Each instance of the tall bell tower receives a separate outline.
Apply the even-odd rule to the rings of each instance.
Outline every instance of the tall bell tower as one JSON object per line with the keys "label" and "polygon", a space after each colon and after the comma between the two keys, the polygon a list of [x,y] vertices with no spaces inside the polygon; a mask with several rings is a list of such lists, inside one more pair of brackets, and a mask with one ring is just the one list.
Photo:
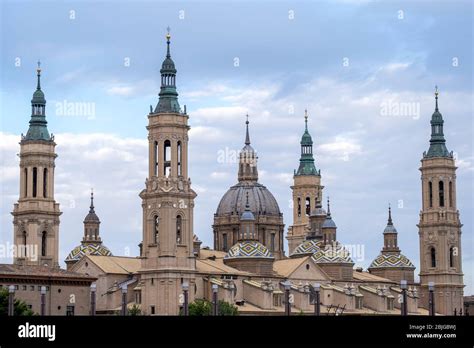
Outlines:
{"label": "tall bell tower", "polygon": [[293,194],[293,225],[289,227],[287,237],[290,255],[294,251],[297,246],[305,240],[306,235],[310,233],[309,220],[311,213],[316,207],[321,205],[322,193],[323,186],[321,184],[320,170],[317,170],[314,164],[313,149],[313,143],[312,138],[308,131],[308,113],[305,109],[305,130],[300,142],[301,148],[301,154],[299,168],[294,174],[294,183],[291,187]]}
{"label": "tall bell tower", "polygon": [[177,315],[179,306],[178,296],[182,292],[181,285],[186,281],[189,285],[190,302],[194,297],[196,263],[193,248],[193,213],[195,193],[191,188],[191,182],[188,176],[188,115],[180,109],[176,87],[176,69],[170,54],[170,35],[168,31],[167,37],[167,53],[161,69],[161,87],[157,107],[148,114],[149,172],[145,184],[145,189],[139,194],[142,200],[143,216],[142,266],[141,273],[144,282],[142,296],[142,309],[145,314]]}
{"label": "tall bell tower", "polygon": [[16,251],[14,259],[14,264],[47,266],[54,268],[59,267],[58,257],[59,223],[60,209],[54,198],[54,181],[55,159],[56,158],[54,136],[48,133],[45,109],[46,105],[45,95],[41,89],[41,73],[40,62],[38,62],[37,75],[37,87],[31,100],[32,112],[27,134],[21,137],[20,148],[20,193],[18,202],[14,204],[13,214],[14,234],[14,243]]}
{"label": "tall bell tower", "polygon": [[431,138],[428,152],[424,152],[420,167],[422,186],[422,207],[419,225],[421,302],[424,307],[428,307],[428,282],[434,282],[435,288],[435,311],[447,315],[453,315],[455,310],[459,311],[463,306],[463,282],[461,244],[461,225],[456,199],[456,168],[453,153],[447,151],[443,130],[444,121],[438,107],[438,91],[436,87],[435,96],[435,110],[431,119]]}

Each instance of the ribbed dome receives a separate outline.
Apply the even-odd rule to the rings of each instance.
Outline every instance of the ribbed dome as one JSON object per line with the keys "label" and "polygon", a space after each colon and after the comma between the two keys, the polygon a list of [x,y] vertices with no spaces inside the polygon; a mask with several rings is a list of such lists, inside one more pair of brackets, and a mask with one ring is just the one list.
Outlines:
{"label": "ribbed dome", "polygon": [[81,244],[73,249],[66,258],[65,262],[72,261],[79,261],[82,257],[86,255],[103,256],[113,256],[109,249],[105,246],[101,244]]}
{"label": "ribbed dome", "polygon": [[329,215],[328,215],[322,225],[322,228],[337,228],[336,224],[335,223]]}
{"label": "ribbed dome", "polygon": [[327,214],[325,210],[320,206],[321,207],[317,207],[311,212],[310,216],[326,216],[326,214]]}
{"label": "ribbed dome", "polygon": [[260,243],[256,241],[243,241],[236,244],[230,248],[228,252],[224,258],[226,259],[233,258],[273,258],[273,256],[269,250],[265,246]]}
{"label": "ribbed dome", "polygon": [[34,93],[33,96],[32,103],[37,104],[44,104],[46,103],[45,96],[42,90],[41,89],[37,89]]}
{"label": "ribbed dome", "polygon": [[223,196],[218,206],[216,213],[217,216],[234,215],[240,216],[245,210],[246,198],[246,194],[248,191],[248,196],[250,208],[254,215],[272,215],[279,216],[281,213],[277,202],[271,192],[263,185],[256,182],[242,181],[230,188]]}
{"label": "ribbed dome", "polygon": [[95,212],[89,212],[86,217],[85,216],[84,222],[100,222],[100,220],[96,214]]}
{"label": "ribbed dome", "polygon": [[177,71],[175,68],[175,64],[173,60],[169,57],[166,57],[162,64],[162,68],[160,71],[160,73],[168,73],[166,72],[172,73],[176,73]]}
{"label": "ribbed dome", "polygon": [[396,254],[380,254],[371,264],[369,268],[384,268],[399,267],[416,268],[412,263],[407,257],[400,253]]}

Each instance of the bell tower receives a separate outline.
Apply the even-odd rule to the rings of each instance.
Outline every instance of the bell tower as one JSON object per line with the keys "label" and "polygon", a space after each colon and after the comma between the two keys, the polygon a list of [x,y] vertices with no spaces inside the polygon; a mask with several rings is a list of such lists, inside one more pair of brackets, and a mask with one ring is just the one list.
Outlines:
{"label": "bell tower", "polygon": [[37,75],[37,88],[31,101],[32,111],[28,132],[25,137],[22,133],[20,144],[20,193],[18,202],[14,204],[13,214],[14,234],[14,243],[16,251],[14,259],[14,264],[48,266],[54,268],[59,267],[58,258],[59,220],[60,212],[59,205],[54,198],[54,180],[55,158],[56,158],[54,136],[48,133],[45,109],[46,105],[45,95],[41,89],[41,73],[40,62],[38,62]]}
{"label": "bell tower", "polygon": [[463,306],[463,283],[461,241],[461,222],[456,200],[456,168],[453,153],[447,151],[443,130],[444,121],[438,107],[438,91],[436,87],[435,96],[435,110],[431,119],[431,138],[428,152],[424,152],[420,167],[422,187],[422,207],[419,225],[421,302],[424,307],[428,307],[428,282],[434,282],[435,308],[436,312],[448,315],[453,315],[455,310],[459,311]]}
{"label": "bell tower", "polygon": [[300,142],[301,146],[301,154],[299,168],[294,174],[294,183],[291,187],[293,194],[293,225],[289,227],[287,237],[290,255],[294,251],[297,246],[304,241],[306,236],[309,232],[309,218],[312,212],[321,201],[322,197],[322,190],[320,170],[317,170],[314,164],[313,149],[313,143],[312,138],[308,131],[308,113],[305,109],[305,130]]}
{"label": "bell tower", "polygon": [[180,109],[176,87],[176,69],[170,54],[170,35],[168,31],[167,37],[167,53],[161,69],[161,86],[158,103],[153,112],[151,108],[148,116],[149,170],[144,189],[140,194],[142,200],[143,218],[142,267],[141,271],[144,288],[142,295],[142,311],[146,314],[177,315],[179,306],[178,297],[181,292],[181,283],[188,282],[190,289],[190,302],[194,297],[194,290],[196,263],[193,248],[193,213],[195,193],[191,188],[191,182],[188,176],[188,115]]}

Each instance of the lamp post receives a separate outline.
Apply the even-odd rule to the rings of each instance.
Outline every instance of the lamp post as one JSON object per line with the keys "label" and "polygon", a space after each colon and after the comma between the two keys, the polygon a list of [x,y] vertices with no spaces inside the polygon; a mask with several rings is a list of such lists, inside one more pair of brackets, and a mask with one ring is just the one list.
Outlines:
{"label": "lamp post", "polygon": [[41,316],[45,316],[46,314],[46,286],[41,286],[40,290],[41,296]]}
{"label": "lamp post", "polygon": [[315,283],[313,286],[315,293],[314,306],[314,313],[316,316],[320,316],[320,287],[321,287],[320,283]]}
{"label": "lamp post", "polygon": [[182,287],[184,298],[184,316],[188,316],[189,314],[189,306],[188,299],[189,283],[187,282],[183,282]]}
{"label": "lamp post", "polygon": [[121,288],[122,296],[122,303],[121,314],[122,316],[126,316],[127,314],[127,290],[128,292],[127,286],[126,284],[122,284]]}
{"label": "lamp post", "polygon": [[90,313],[91,316],[95,316],[96,312],[96,293],[97,287],[96,283],[92,283],[90,287],[91,295],[91,309]]}
{"label": "lamp post", "polygon": [[14,285],[10,285],[8,288],[9,295],[8,300],[8,314],[9,316],[13,316],[14,314],[14,299],[15,287]]}
{"label": "lamp post", "polygon": [[435,311],[434,294],[434,282],[428,282],[429,296],[429,314],[430,316],[434,316],[435,315]]}
{"label": "lamp post", "polygon": [[212,299],[213,303],[213,315],[216,316],[218,315],[218,286],[217,284],[213,284],[212,287],[212,291],[213,295]]}
{"label": "lamp post", "polygon": [[290,296],[291,282],[288,280],[286,280],[283,284],[285,291],[285,314],[286,316],[290,316],[291,312]]}
{"label": "lamp post", "polygon": [[402,295],[401,314],[402,316],[406,316],[408,315],[407,308],[407,280],[401,280],[400,282],[400,286],[402,290]]}

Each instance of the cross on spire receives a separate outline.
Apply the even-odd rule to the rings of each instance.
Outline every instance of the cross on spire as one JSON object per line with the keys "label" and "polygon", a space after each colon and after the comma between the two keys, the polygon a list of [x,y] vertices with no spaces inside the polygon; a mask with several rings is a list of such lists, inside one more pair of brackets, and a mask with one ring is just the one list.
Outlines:
{"label": "cross on spire", "polygon": [[435,89],[435,110],[438,111],[438,96],[439,94],[438,87],[436,84]]}

